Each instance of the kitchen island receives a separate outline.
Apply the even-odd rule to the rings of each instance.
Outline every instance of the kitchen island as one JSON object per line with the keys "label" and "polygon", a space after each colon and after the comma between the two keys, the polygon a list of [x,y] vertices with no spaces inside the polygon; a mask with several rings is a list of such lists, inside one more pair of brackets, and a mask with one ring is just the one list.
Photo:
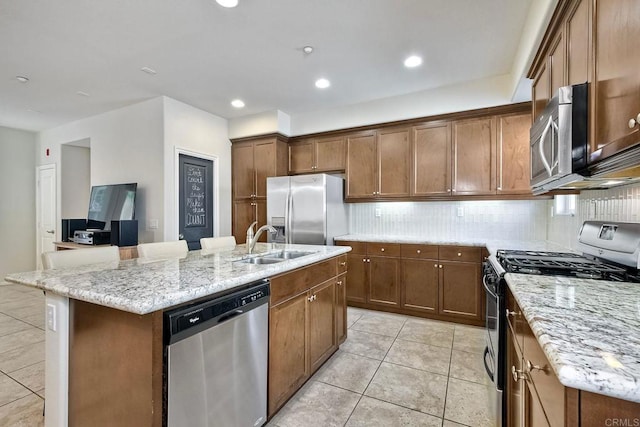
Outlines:
{"label": "kitchen island", "polygon": [[[347,247],[265,244],[259,244],[250,256],[242,245],[232,250],[192,251],[185,258],[147,261],[140,259],[89,265],[76,268],[11,274],[5,280],[42,289],[47,293],[47,304],[56,308],[55,324],[47,325],[46,385],[47,423],[53,425],[99,425],[163,425],[164,337],[163,313],[167,309],[215,295],[222,295],[264,278],[281,278],[320,264],[334,277],[339,271],[337,257],[349,251]],[[271,264],[247,264],[246,259],[282,251],[305,252],[302,256]],[[281,294],[286,291],[289,281],[280,279],[277,286]],[[332,351],[338,347],[334,337]],[[324,264],[332,260],[331,269]]]}

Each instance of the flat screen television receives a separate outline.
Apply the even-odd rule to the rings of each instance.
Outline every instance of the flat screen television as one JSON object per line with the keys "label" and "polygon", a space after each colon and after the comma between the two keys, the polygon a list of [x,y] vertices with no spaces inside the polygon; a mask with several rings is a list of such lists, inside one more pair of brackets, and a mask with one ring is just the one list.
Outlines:
{"label": "flat screen television", "polygon": [[137,183],[92,186],[88,212],[87,227],[88,230],[111,230],[111,220],[131,220],[135,219],[135,203]]}

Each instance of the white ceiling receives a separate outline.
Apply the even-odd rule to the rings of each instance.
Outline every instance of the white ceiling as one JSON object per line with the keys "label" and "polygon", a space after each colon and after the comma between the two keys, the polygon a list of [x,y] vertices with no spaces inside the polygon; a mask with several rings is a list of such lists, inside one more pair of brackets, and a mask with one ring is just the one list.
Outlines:
{"label": "white ceiling", "polygon": [[[227,119],[277,109],[291,114],[368,101],[511,72],[531,0],[242,0],[236,9],[224,9],[212,0],[0,0],[0,125],[31,130],[42,130],[164,94]],[[406,69],[402,62],[410,53],[422,55],[425,63],[417,69]],[[321,76],[329,79],[333,86],[323,91],[316,89],[313,82]],[[233,98],[243,98],[247,107],[238,111],[229,105]],[[301,50],[304,45],[314,45],[315,51],[306,57]],[[157,70],[156,76],[143,73],[142,66]],[[20,74],[31,79],[25,85],[14,78]],[[89,97],[78,95],[78,91],[87,92]]]}

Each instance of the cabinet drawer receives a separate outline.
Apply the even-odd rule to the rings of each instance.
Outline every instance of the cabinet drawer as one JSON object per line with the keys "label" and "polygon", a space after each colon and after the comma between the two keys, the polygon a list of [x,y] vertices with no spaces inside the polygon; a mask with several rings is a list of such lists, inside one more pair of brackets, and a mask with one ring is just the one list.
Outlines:
{"label": "cabinet drawer", "polygon": [[367,243],[367,254],[372,256],[395,257],[400,257],[401,251],[401,245],[392,243]]}
{"label": "cabinet drawer", "polygon": [[337,259],[337,268],[338,274],[341,274],[346,272],[348,268],[347,257],[346,253],[345,255],[340,255]]}
{"label": "cabinet drawer", "polygon": [[475,262],[481,262],[482,248],[480,247],[456,246],[445,246],[439,246],[439,259],[442,260],[454,261]]}
{"label": "cabinet drawer", "polygon": [[541,402],[551,426],[557,425],[559,426],[564,425],[565,413],[565,391],[564,386],[560,383],[555,374],[528,323],[523,322],[524,348],[523,347],[524,363],[524,369],[528,372],[527,376]]}
{"label": "cabinet drawer", "polygon": [[401,254],[402,258],[430,259],[437,260],[438,258],[438,246],[434,245],[407,244],[406,244],[401,244]]}
{"label": "cabinet drawer", "polygon": [[336,240],[335,243],[336,246],[350,246],[352,249],[351,254],[355,254],[366,255],[367,251],[367,242],[345,241]]}
{"label": "cabinet drawer", "polygon": [[312,288],[314,286],[330,279],[337,275],[337,257],[330,259],[280,275],[272,278],[270,288],[271,292],[270,303],[272,307]]}

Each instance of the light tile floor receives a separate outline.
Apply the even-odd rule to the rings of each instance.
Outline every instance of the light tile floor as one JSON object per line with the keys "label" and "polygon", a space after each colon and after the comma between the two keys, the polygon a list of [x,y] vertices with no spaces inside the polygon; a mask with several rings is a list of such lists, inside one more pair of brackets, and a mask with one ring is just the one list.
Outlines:
{"label": "light tile floor", "polygon": [[0,426],[43,426],[44,384],[44,361],[45,355],[44,336],[44,296],[41,290],[0,282]]}
{"label": "light tile floor", "polygon": [[436,427],[475,426],[496,426],[492,406],[493,388],[485,372],[482,360],[484,345],[484,329],[480,328],[348,307],[348,339],[327,362],[280,411],[269,423],[269,427],[358,426],[431,426]]}
{"label": "light tile floor", "polygon": [[[495,422],[491,408],[492,388],[484,371],[482,356],[484,345],[484,329],[348,307],[348,339],[326,363],[268,424],[272,427],[355,426],[473,426],[494,426]],[[0,426],[42,426],[44,398],[44,296],[40,290],[0,282]]]}

